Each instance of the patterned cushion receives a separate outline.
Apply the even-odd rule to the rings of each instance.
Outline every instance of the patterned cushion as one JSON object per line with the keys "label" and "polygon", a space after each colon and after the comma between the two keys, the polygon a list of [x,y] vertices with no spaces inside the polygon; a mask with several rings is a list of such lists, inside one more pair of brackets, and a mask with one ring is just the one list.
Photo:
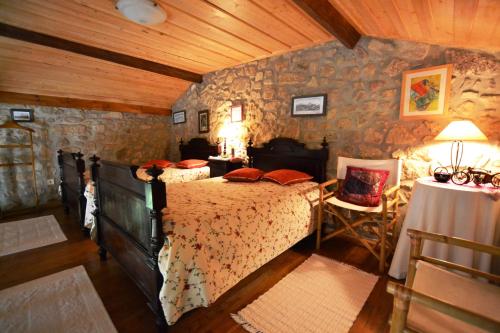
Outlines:
{"label": "patterned cushion", "polygon": [[264,174],[264,172],[258,169],[254,168],[242,168],[235,170],[228,173],[223,176],[223,178],[229,180],[229,181],[246,182],[251,182],[258,181]]}
{"label": "patterned cushion", "polygon": [[184,160],[177,163],[175,167],[187,169],[198,168],[206,166],[208,163],[208,161],[195,159],[187,159],[189,160]]}
{"label": "patterned cushion", "polygon": [[375,207],[379,205],[381,195],[390,172],[386,170],[366,169],[357,167],[347,166],[346,176],[338,196],[339,199],[360,206]]}
{"label": "patterned cushion", "polygon": [[146,169],[150,168],[154,165],[155,165],[159,168],[166,168],[174,164],[174,163],[167,160],[151,160],[145,163],[146,164],[141,165],[141,168],[146,168]]}
{"label": "patterned cushion", "polygon": [[276,182],[282,185],[287,185],[294,184],[306,181],[313,179],[313,177],[305,173],[299,171],[287,169],[279,169],[267,173],[261,178]]}

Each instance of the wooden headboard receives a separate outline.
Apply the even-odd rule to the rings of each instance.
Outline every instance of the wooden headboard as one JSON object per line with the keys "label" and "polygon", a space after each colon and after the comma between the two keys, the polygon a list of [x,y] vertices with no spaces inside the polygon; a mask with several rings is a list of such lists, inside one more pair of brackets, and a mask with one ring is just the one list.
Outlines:
{"label": "wooden headboard", "polygon": [[305,147],[305,144],[301,143],[294,139],[288,138],[274,138],[259,148],[253,147],[253,142],[250,140],[247,147],[247,154],[249,158],[249,166],[260,169],[264,171],[270,171],[278,169],[292,169],[308,173],[314,177],[314,181],[321,183],[326,180],[326,167],[329,153],[328,144],[325,137],[323,140],[321,149],[309,149]]}
{"label": "wooden headboard", "polygon": [[181,160],[192,159],[197,159],[208,160],[208,156],[218,156],[218,144],[211,144],[204,138],[193,138],[185,145],[181,138],[179,148],[181,156]]}

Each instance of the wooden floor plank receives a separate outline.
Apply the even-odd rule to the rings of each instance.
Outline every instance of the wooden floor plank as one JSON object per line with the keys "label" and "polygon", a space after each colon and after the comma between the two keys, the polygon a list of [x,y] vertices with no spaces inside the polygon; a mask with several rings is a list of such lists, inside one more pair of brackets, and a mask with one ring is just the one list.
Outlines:
{"label": "wooden floor plank", "polygon": [[[146,304],[146,299],[112,257],[105,262],[100,261],[97,254],[97,246],[89,239],[84,237],[72,217],[65,215],[62,208],[57,207],[0,220],[0,223],[21,219],[52,214],[56,217],[69,241],[59,243],[7,256],[0,257],[0,290],[6,288],[79,265],[84,265],[112,320],[119,332],[155,332],[154,317]],[[236,312],[265,292],[300,264],[314,252],[314,238],[306,239],[247,277],[222,296],[208,308],[196,309],[186,314],[173,326],[169,328],[169,333],[192,332],[216,332],[245,333],[245,331],[231,319],[230,314]],[[370,332],[388,332],[388,320],[392,307],[392,296],[385,291],[388,278],[385,274],[377,283],[350,331],[351,333]],[[352,265],[369,272],[377,274],[377,262],[365,249],[340,239],[332,239],[324,244],[317,253]]]}

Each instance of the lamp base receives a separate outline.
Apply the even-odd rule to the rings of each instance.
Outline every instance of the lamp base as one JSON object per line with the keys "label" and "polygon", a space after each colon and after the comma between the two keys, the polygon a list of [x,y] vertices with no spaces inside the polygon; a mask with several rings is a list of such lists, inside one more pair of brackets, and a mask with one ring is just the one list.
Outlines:
{"label": "lamp base", "polygon": [[460,168],[460,164],[463,156],[463,142],[460,140],[456,140],[452,142],[452,143],[450,155],[451,163],[451,167],[454,173],[458,172]]}

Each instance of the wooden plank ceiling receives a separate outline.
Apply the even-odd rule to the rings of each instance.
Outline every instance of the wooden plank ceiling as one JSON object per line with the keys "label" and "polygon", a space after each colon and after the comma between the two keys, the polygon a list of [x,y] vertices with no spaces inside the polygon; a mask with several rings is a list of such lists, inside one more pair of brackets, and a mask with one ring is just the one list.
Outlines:
{"label": "wooden plank ceiling", "polygon": [[[500,12],[499,0],[259,0],[158,0],[159,5],[167,12],[167,22],[154,26],[141,26],[126,19],[114,8],[115,0],[28,0],[18,1],[0,0],[0,22],[17,27],[102,49],[200,74],[332,40],[332,30],[321,21],[325,17],[317,8],[331,4],[363,35],[498,50],[500,46],[499,30]],[[0,99],[10,92],[26,94],[25,99],[55,100],[51,97],[75,98],[74,105],[82,105],[81,100],[93,101],[95,105],[113,105],[118,111],[120,103],[136,106],[137,112],[167,113],[175,101],[189,86],[190,82],[73,53],[27,42],[1,37],[0,45]],[[316,10],[316,14],[304,11],[304,4]],[[318,6],[314,1],[323,3]]]}
{"label": "wooden plank ceiling", "polygon": [[[113,0],[25,0],[21,1],[0,1],[0,22],[33,31],[179,68],[201,74],[276,54],[332,40],[332,35],[289,0],[238,0],[234,1],[218,0],[162,0],[158,2],[167,12],[167,22],[154,26],[142,26],[127,20],[115,9]],[[160,76],[78,55],[7,38],[0,38],[2,73],[0,80],[0,91],[69,97],[170,108],[177,97],[187,89],[189,82]]]}
{"label": "wooden plank ceiling", "polygon": [[476,48],[496,51],[500,49],[500,0],[352,0],[348,1],[342,0],[329,0],[341,13],[352,24],[364,35],[386,38],[407,40],[467,48]]}

